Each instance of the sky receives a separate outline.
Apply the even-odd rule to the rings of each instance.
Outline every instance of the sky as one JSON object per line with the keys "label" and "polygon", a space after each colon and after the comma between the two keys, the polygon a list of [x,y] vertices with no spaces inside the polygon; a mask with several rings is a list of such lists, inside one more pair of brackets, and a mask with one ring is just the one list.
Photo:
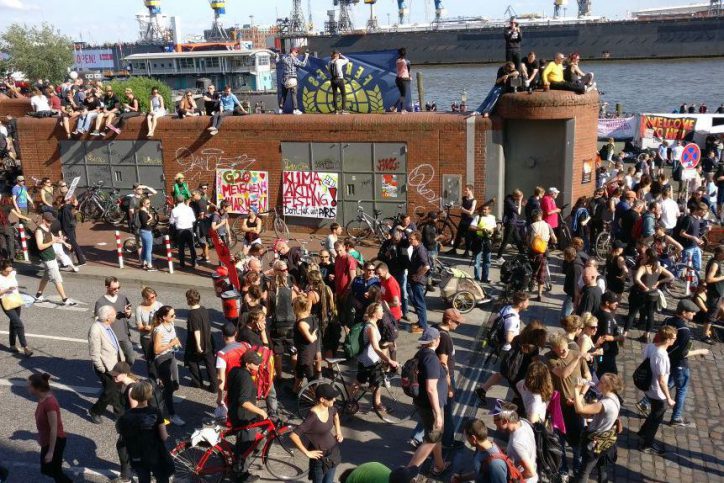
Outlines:
{"label": "sky", "polygon": [[[85,0],[0,0],[0,32],[13,23],[38,24],[44,21],[50,23],[75,40],[82,40],[93,43],[132,41],[139,37],[135,15],[144,11],[143,0],[102,0],[96,3]],[[442,0],[448,17],[471,16],[483,16],[493,19],[503,18],[506,8],[509,3],[518,15],[535,12],[552,15],[553,0],[502,0]],[[227,14],[224,18],[224,26],[250,24],[252,14],[256,25],[271,25],[279,17],[288,17],[293,0],[227,0]],[[203,29],[211,25],[212,14],[208,0],[162,0],[162,10],[164,14],[177,16],[181,40],[192,34],[201,34]],[[626,17],[628,12],[641,9],[703,2],[692,2],[684,0],[593,0],[592,14],[616,19]],[[407,0],[412,23],[423,23],[434,18],[434,0]],[[306,18],[310,1],[315,29],[321,29],[328,9],[332,9],[332,0],[301,0]],[[388,13],[394,23],[397,15],[397,0],[378,0],[375,8],[380,24],[387,24]],[[369,7],[360,2],[354,9],[353,20],[357,26],[364,26],[369,15]],[[569,0],[568,15],[577,13],[576,0]]]}

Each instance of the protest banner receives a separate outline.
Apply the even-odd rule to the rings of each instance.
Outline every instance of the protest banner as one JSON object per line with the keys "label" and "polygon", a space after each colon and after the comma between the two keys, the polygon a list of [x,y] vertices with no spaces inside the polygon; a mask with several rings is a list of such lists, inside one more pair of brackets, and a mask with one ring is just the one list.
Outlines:
{"label": "protest banner", "polygon": [[636,131],[636,119],[633,115],[632,117],[620,118],[603,118],[598,120],[598,139],[605,139],[612,138],[616,140],[622,140],[634,138]]}
{"label": "protest banner", "polygon": [[285,216],[294,216],[327,219],[335,219],[337,212],[337,201],[338,173],[299,171],[283,171],[283,199],[282,203]]}
{"label": "protest banner", "polygon": [[228,212],[238,214],[247,214],[253,209],[259,212],[268,211],[269,196],[268,183],[268,171],[256,171],[225,169],[216,169],[216,205],[225,200],[230,203]]}
{"label": "protest banner", "polygon": [[697,122],[695,117],[672,115],[648,114],[642,114],[640,117],[640,137],[649,139],[654,138],[661,140],[685,140],[690,134],[694,132]]}

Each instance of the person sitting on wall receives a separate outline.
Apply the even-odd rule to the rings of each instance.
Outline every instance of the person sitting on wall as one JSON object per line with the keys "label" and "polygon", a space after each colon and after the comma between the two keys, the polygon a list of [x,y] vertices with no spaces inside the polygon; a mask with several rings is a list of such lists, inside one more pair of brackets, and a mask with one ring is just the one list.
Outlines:
{"label": "person sitting on wall", "polygon": [[525,87],[531,90],[540,84],[540,62],[537,58],[535,52],[531,51],[521,63],[519,69],[525,83]]}
{"label": "person sitting on wall", "polygon": [[183,96],[179,102],[177,110],[178,117],[182,119],[187,116],[198,116],[201,114],[198,108],[195,100],[191,91],[186,91]]}
{"label": "person sitting on wall", "polygon": [[219,99],[219,110],[212,115],[211,126],[207,129],[212,136],[216,135],[224,117],[234,115],[245,115],[249,113],[241,104],[239,100],[232,92],[231,87],[227,85],[224,90]]}
{"label": "person sitting on wall", "polygon": [[206,91],[203,96],[205,113],[209,116],[212,116],[214,112],[218,110],[219,99],[220,95],[216,90],[214,85],[209,85]]}
{"label": "person sitting on wall", "polygon": [[583,85],[586,89],[586,91],[596,88],[596,84],[594,81],[594,73],[585,73],[579,68],[580,54],[574,51],[569,57],[569,62],[564,71],[564,80],[578,85]]}
{"label": "person sitting on wall", "polygon": [[520,77],[520,73],[516,68],[514,62],[507,62],[499,68],[497,72],[495,84],[477,111],[485,117],[488,117],[495,107],[501,95],[505,92],[515,92],[514,86],[517,79],[519,85]]}
{"label": "person sitting on wall", "polygon": [[545,89],[572,91],[578,94],[583,94],[587,91],[585,85],[565,81],[563,62],[565,59],[565,55],[559,52],[555,55],[554,60],[548,63],[543,72],[542,78],[542,82]]}
{"label": "person sitting on wall", "polygon": [[101,132],[104,122],[107,130],[109,125],[110,127],[120,109],[120,101],[113,91],[112,87],[108,86],[105,91],[106,92],[102,99],[102,103],[101,108],[95,122],[95,129],[90,135],[94,137],[100,137],[105,136]]}

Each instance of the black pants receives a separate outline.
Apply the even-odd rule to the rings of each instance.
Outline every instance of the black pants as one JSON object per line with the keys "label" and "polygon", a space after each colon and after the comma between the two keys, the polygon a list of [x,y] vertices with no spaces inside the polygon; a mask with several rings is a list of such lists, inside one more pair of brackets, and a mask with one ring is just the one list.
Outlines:
{"label": "black pants", "polygon": [[118,115],[116,119],[116,127],[119,129],[123,129],[128,119],[135,117],[141,116],[142,114],[141,112],[133,111],[123,112]]}
{"label": "black pants", "polygon": [[519,49],[506,49],[506,62],[512,62],[515,64],[516,70],[520,71],[521,54]]}
{"label": "black pants", "polygon": [[15,259],[16,251],[15,242],[15,238],[12,232],[12,228],[8,226],[11,231],[10,233],[4,231],[0,232],[0,252],[5,252],[0,254],[11,261]]}
{"label": "black pants", "polygon": [[[205,365],[209,383],[212,390],[216,390],[218,386],[217,375],[215,367],[215,356],[211,353],[207,353],[199,356],[195,355],[190,359],[187,362],[193,384],[203,387],[203,379],[201,372],[200,365],[203,364]],[[196,356],[196,360],[192,358]],[[188,347],[187,350],[191,350]]]}
{"label": "black pants", "polygon": [[235,115],[233,111],[224,111],[222,112],[217,112],[212,115],[211,123],[211,127],[218,129],[221,125],[225,117],[231,116]]}
{"label": "black pants", "polygon": [[632,325],[638,313],[640,322],[645,322],[645,331],[650,332],[653,327],[657,302],[657,300],[652,299],[648,294],[637,290],[631,290],[629,298],[629,308],[628,315],[625,321],[625,330],[628,331]]}
{"label": "black pants", "polygon": [[397,77],[395,82],[398,89],[400,93],[400,98],[395,105],[395,109],[401,111],[407,109],[407,96],[410,89],[411,81],[410,79],[405,79]]}
{"label": "black pants", "polygon": [[119,435],[116,445],[120,466],[120,477],[126,480],[132,479],[132,474],[129,454],[124,439]]}
{"label": "black pants", "polygon": [[585,93],[585,85],[570,82],[561,81],[563,82],[550,82],[550,90],[558,90],[571,91],[576,93],[581,94]]}
{"label": "black pants", "polygon": [[153,363],[154,355],[152,338],[150,336],[142,335],[140,338],[140,342],[143,354],[145,359],[148,372],[149,378],[156,379],[157,377],[157,372]]}
{"label": "black pants", "polygon": [[52,459],[50,463],[45,463],[44,459],[49,449],[49,446],[45,446],[41,447],[40,457],[41,467],[41,474],[42,474],[51,478],[57,483],[72,483],[73,480],[62,472],[63,455],[66,444],[66,438],[62,438],[58,437],[56,440]]}
{"label": "black pants", "polygon": [[522,238],[520,234],[521,227],[517,226],[513,223],[505,223],[504,228],[503,239],[497,254],[498,258],[502,257],[503,252],[504,252],[507,245],[512,243],[516,245],[518,249],[521,254],[525,253],[525,246]]}
{"label": "black pants", "polygon": [[75,254],[78,262],[78,264],[86,264],[86,259],[83,252],[78,243],[77,240],[75,229],[71,229],[73,230],[64,231],[67,241],[71,246],[72,250]]}
{"label": "black pants", "polygon": [[333,96],[334,103],[334,107],[335,111],[339,111],[338,103],[337,98],[337,93],[338,91],[341,97],[342,111],[346,110],[346,87],[345,82],[343,78],[336,79],[331,79],[331,88]]}
{"label": "black pants", "polygon": [[193,240],[193,234],[191,229],[184,229],[176,231],[176,239],[179,262],[181,268],[185,267],[185,248],[188,247],[189,252],[192,265],[196,265],[196,253]]}
{"label": "black pants", "polygon": [[664,400],[650,399],[651,406],[649,414],[638,433],[641,439],[641,446],[646,447],[650,447],[654,441],[654,439],[659,427],[663,420],[666,410],[666,401]]}
{"label": "black pants", "polygon": [[16,345],[16,337],[22,348],[28,347],[25,335],[24,325],[20,317],[21,307],[19,307],[9,310],[7,310],[0,305],[3,311],[9,318],[9,343],[12,348]]}
{"label": "black pants", "polygon": [[471,238],[469,229],[472,219],[461,218],[454,240],[452,244],[451,249],[457,249],[460,243],[460,242],[464,240],[464,246],[465,252],[469,252],[471,248],[471,244],[472,238]]}
{"label": "black pants", "polygon": [[282,93],[280,103],[280,109],[283,109],[286,104],[287,99],[290,94],[291,96],[294,110],[297,110],[298,108],[297,87],[288,88],[282,85]]}
{"label": "black pants", "polygon": [[105,411],[108,405],[110,404],[116,414],[121,414],[123,410],[121,403],[121,395],[118,387],[109,372],[101,373],[96,370],[96,375],[98,376],[103,387],[103,390],[97,402],[90,409],[91,414],[101,416]]}
{"label": "black pants", "polygon": [[[248,473],[250,464],[254,458],[244,458],[243,456],[253,445],[256,437],[257,429],[251,430],[244,430],[237,433],[235,449],[237,459],[235,471],[240,474]],[[238,426],[245,426],[254,422],[249,420],[249,422],[242,423]]]}
{"label": "black pants", "polygon": [[162,394],[166,408],[169,417],[175,415],[175,411],[173,399],[173,394],[178,388],[178,383],[173,379],[173,375],[177,369],[175,366],[177,362],[175,358],[168,358],[157,365],[158,378],[162,384]]}
{"label": "black pants", "polygon": [[168,471],[162,468],[151,468],[151,469],[141,466],[137,466],[133,465],[133,470],[136,474],[138,478],[139,483],[151,483],[151,475],[152,473],[157,483],[169,483],[169,478]]}

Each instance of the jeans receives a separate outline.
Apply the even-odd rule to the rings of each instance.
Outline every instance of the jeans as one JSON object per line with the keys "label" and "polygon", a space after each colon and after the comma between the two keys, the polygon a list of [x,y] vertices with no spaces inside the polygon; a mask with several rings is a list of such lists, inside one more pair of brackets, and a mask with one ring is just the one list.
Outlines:
{"label": "jeans", "polygon": [[641,439],[641,447],[650,447],[654,441],[654,439],[659,427],[663,420],[666,409],[666,401],[664,400],[650,399],[651,408],[649,414],[638,433]]}
{"label": "jeans", "polygon": [[9,343],[11,347],[15,347],[16,343],[16,337],[20,344],[24,349],[27,345],[23,323],[20,317],[21,307],[9,310],[2,308],[2,309],[8,317],[10,322],[9,329]]}
{"label": "jeans", "polygon": [[51,463],[45,463],[44,459],[49,449],[49,446],[41,447],[40,458],[41,465],[40,466],[42,474],[51,478],[57,483],[72,483],[73,480],[63,473],[62,467],[63,455],[66,444],[66,438],[57,437],[52,458]]}
{"label": "jeans", "polygon": [[683,250],[682,259],[682,263],[688,263],[690,259],[694,269],[698,274],[701,270],[702,254],[701,248],[697,247],[687,248]]}
{"label": "jeans", "polygon": [[235,112],[231,111],[224,111],[222,112],[218,112],[213,114],[211,121],[211,127],[217,129],[221,126],[224,117],[233,116]]}
{"label": "jeans", "polygon": [[482,250],[476,253],[475,257],[474,274],[476,280],[481,281],[489,281],[489,271],[491,263],[491,258],[492,252],[490,247],[488,243],[488,247],[484,246]]}
{"label": "jeans", "polygon": [[566,295],[566,296],[563,303],[560,314],[560,319],[562,319],[572,314],[574,310],[573,301],[572,297],[568,295]]}
{"label": "jeans", "polygon": [[416,310],[419,325],[423,330],[428,327],[427,320],[425,295],[426,285],[425,283],[412,282],[410,285],[412,293],[412,303]]}
{"label": "jeans", "polygon": [[325,472],[321,460],[310,460],[309,471],[309,480],[313,483],[334,483],[335,479],[336,466],[331,468]]}
{"label": "jeans", "polygon": [[610,448],[607,452],[597,455],[585,447],[582,451],[583,453],[582,462],[580,471],[576,473],[572,483],[587,483],[592,472],[598,465],[599,469],[599,477],[597,481],[600,483],[607,483],[609,481],[609,466],[608,462],[612,459],[610,455],[615,451],[615,448]]}
{"label": "jeans", "polygon": [[89,131],[98,114],[98,113],[94,111],[92,112],[88,112],[86,116],[79,117],[76,129],[79,132],[84,133]]}
{"label": "jeans", "polygon": [[399,275],[395,277],[401,289],[401,306],[402,316],[406,318],[409,308],[409,300],[407,286],[407,271],[405,270]]}
{"label": "jeans", "polygon": [[282,85],[282,93],[280,101],[280,109],[284,109],[288,96],[291,95],[294,110],[298,109],[297,87],[289,88]]}
{"label": "jeans", "polygon": [[504,91],[504,87],[500,85],[495,85],[491,89],[481,105],[479,106],[477,110],[480,114],[484,115],[489,114],[493,111],[500,97]]}
{"label": "jeans", "polygon": [[683,414],[685,401],[688,391],[690,379],[690,369],[687,367],[677,367],[672,368],[669,380],[669,387],[676,387],[675,405],[672,412],[671,420],[679,420],[683,419]]}
{"label": "jeans", "polygon": [[142,250],[142,259],[144,263],[148,266],[152,266],[153,242],[153,232],[150,230],[143,229],[139,231],[140,235]]}

